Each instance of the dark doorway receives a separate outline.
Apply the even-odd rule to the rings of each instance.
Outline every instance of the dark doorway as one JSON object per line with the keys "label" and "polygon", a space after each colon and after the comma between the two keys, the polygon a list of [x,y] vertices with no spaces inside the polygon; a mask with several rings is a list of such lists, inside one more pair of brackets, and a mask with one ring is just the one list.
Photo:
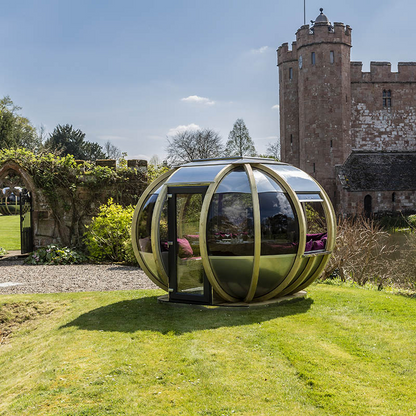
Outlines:
{"label": "dark doorway", "polygon": [[367,218],[370,218],[372,215],[372,198],[370,195],[366,195],[364,199],[364,213]]}
{"label": "dark doorway", "polygon": [[21,253],[25,254],[33,251],[33,238],[32,215],[32,198],[31,194],[27,189],[23,189],[20,194],[20,220],[21,242]]}
{"label": "dark doorway", "polygon": [[211,303],[211,286],[205,274],[201,258],[199,243],[199,223],[202,206],[207,187],[168,187],[168,219],[169,253],[169,300],[193,303]]}

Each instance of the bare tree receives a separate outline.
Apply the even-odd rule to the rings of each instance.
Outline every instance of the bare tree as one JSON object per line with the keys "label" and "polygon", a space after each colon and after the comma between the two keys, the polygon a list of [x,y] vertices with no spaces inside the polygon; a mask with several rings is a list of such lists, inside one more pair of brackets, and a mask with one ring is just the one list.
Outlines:
{"label": "bare tree", "polygon": [[105,154],[108,159],[119,159],[121,156],[121,152],[119,148],[111,143],[112,142],[108,141],[104,144],[103,149]]}
{"label": "bare tree", "polygon": [[280,161],[280,143],[281,142],[277,141],[273,143],[272,142],[268,143],[266,151],[266,155],[278,161]]}
{"label": "bare tree", "polygon": [[223,149],[222,140],[218,133],[211,129],[205,129],[201,130],[186,130],[178,133],[170,139],[168,137],[168,147],[167,145],[168,161],[169,164],[177,164],[189,162],[193,160],[220,157],[222,154]]}
{"label": "bare tree", "polygon": [[256,152],[255,148],[254,143],[245,124],[243,119],[237,119],[234,124],[233,128],[229,134],[225,152],[225,156],[256,156]]}
{"label": "bare tree", "polygon": [[149,163],[149,165],[158,166],[162,164],[162,163],[159,156],[155,154],[150,158]]}

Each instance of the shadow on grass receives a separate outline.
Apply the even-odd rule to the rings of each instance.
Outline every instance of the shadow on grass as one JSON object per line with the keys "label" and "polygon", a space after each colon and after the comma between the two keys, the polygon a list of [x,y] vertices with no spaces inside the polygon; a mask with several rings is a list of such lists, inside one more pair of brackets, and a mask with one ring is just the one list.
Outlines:
{"label": "shadow on grass", "polygon": [[153,296],[130,300],[122,301],[95,309],[80,316],[61,328],[76,327],[83,330],[99,331],[110,331],[132,333],[138,331],[156,331],[163,334],[176,335],[195,331],[253,324],[262,322],[277,318],[306,313],[313,303],[313,299],[299,299],[257,308],[221,308],[205,309],[197,308],[187,305],[166,305],[157,303],[157,296]]}

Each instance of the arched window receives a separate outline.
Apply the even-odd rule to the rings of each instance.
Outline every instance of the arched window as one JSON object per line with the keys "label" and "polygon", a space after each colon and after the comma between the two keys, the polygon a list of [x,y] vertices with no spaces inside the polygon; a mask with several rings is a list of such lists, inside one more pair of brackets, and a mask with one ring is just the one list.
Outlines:
{"label": "arched window", "polygon": [[393,192],[392,195],[392,202],[395,202],[396,196],[395,192]]}
{"label": "arched window", "polygon": [[391,108],[392,104],[391,94],[391,90],[383,90],[383,107],[386,108]]}
{"label": "arched window", "polygon": [[311,55],[311,64],[314,65],[315,65],[316,61],[316,57],[315,52],[312,52]]}
{"label": "arched window", "polygon": [[367,218],[371,217],[372,213],[372,199],[371,195],[366,195],[364,199],[364,213]]}

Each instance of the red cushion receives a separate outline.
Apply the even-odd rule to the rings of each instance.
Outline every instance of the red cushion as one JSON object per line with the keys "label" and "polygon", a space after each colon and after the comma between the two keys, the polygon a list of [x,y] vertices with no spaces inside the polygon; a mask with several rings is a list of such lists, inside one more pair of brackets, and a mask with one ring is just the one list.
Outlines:
{"label": "red cushion", "polygon": [[188,240],[185,238],[179,238],[177,239],[178,247],[178,254],[180,258],[185,258],[192,257],[193,255],[193,251]]}

